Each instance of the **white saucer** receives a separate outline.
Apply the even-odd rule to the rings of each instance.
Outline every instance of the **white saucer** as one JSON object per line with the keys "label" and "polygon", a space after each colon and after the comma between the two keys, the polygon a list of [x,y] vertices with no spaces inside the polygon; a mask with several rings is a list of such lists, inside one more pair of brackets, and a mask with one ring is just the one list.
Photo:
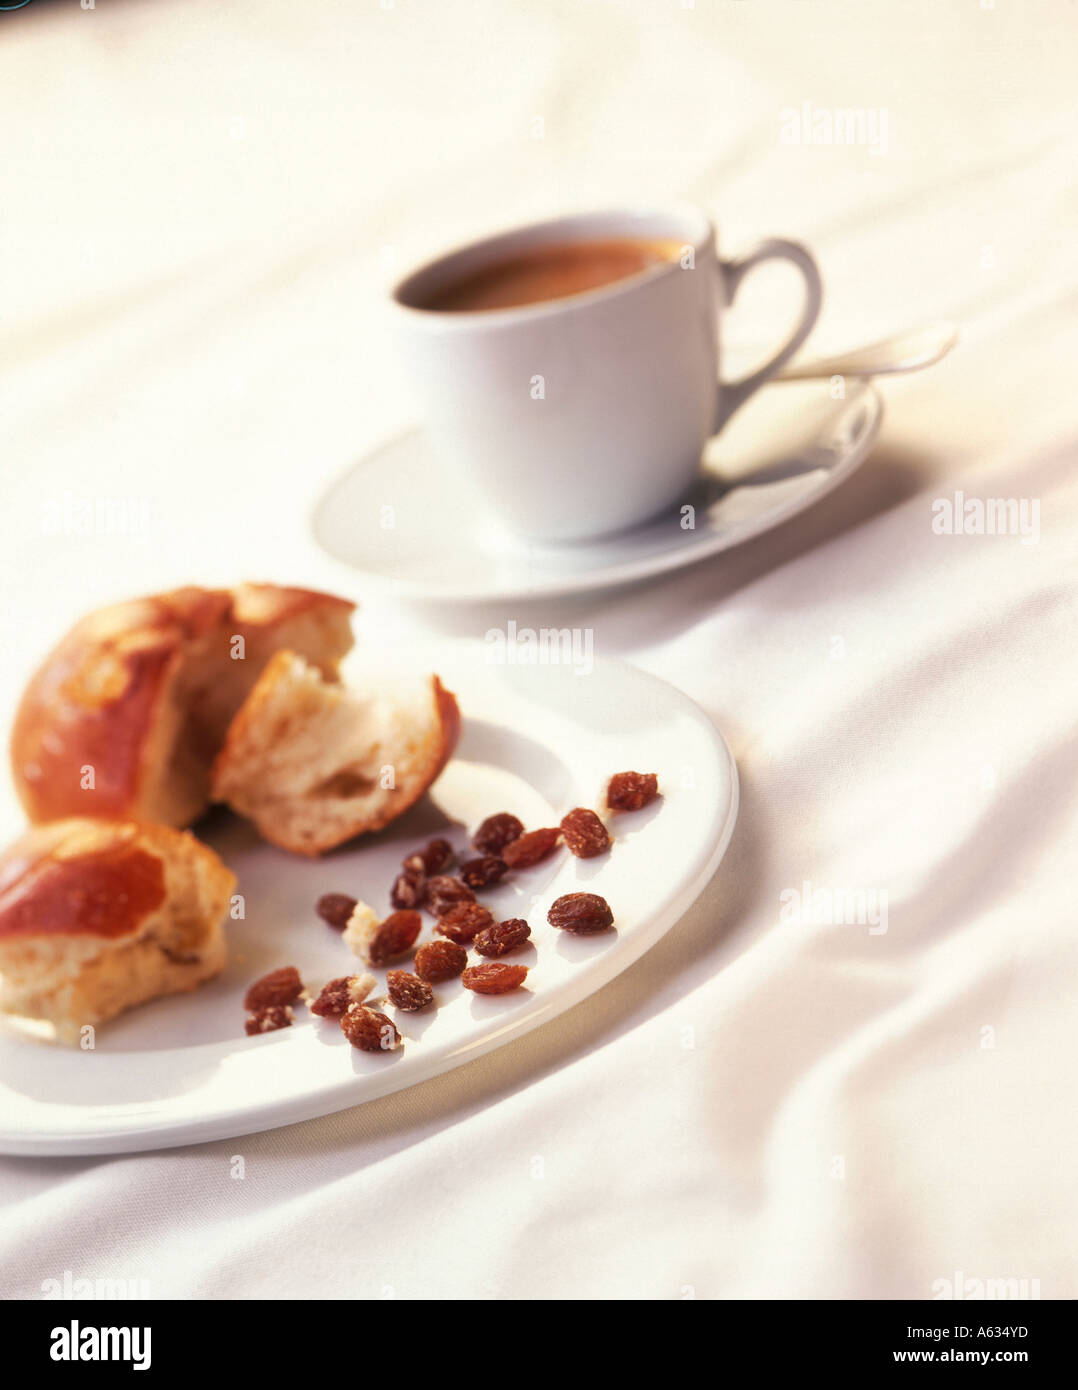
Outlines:
{"label": "white saucer", "polygon": [[509,599],[574,593],[630,582],[688,565],[761,534],[807,508],[846,479],[866,457],[882,422],[883,402],[871,383],[854,384],[846,400],[831,400],[826,382],[776,384],[756,395],[709,448],[702,477],[683,501],[694,508],[694,528],[684,528],[681,504],[641,527],[611,537],[561,546],[534,545],[502,532],[486,518],[480,500],[438,462],[428,436],[416,429],[377,449],[335,482],[316,505],[313,518],[314,538],[331,556],[363,575],[369,587],[403,598],[447,601]]}
{"label": "white saucer", "polygon": [[[43,1044],[0,1028],[0,1153],[45,1155],[131,1152],[244,1134],[345,1109],[427,1080],[550,1022],[624,971],[672,928],[713,876],[731,837],[738,805],[737,769],[722,736],[702,710],[672,686],[621,663],[598,661],[586,672],[570,665],[493,666],[474,645],[424,652],[459,699],[465,722],[457,753],[423,802],[387,829],[316,861],[290,855],[261,841],[248,823],[222,813],[198,828],[237,874],[246,916],[227,924],[231,959],[225,973],[193,994],[147,1004],[98,1029],[93,1051]],[[436,988],[438,1008],[408,1015],[389,1009],[406,1043],[389,1057],[355,1051],[335,1025],[297,1007],[294,1027],[261,1037],[245,1038],[243,999],[248,984],[272,968],[293,963],[312,988],[359,966],[338,935],[316,917],[312,904],[326,891],[348,892],[387,913],[388,890],[404,854],[438,834],[464,850],[468,831],[492,811],[511,810],[530,827],[553,825],[574,805],[597,805],[610,774],[631,768],[658,773],[663,797],[643,810],[612,818],[613,848],[599,859],[577,860],[561,847],[547,860],[480,895],[498,918],[527,917],[532,927],[531,944],[508,960],[530,967],[525,989],[497,998],[469,994],[457,979]],[[615,914],[615,928],[594,937],[573,937],[547,924],[546,911],[554,898],[575,890],[603,894]],[[422,941],[431,938],[432,921],[425,915]]]}

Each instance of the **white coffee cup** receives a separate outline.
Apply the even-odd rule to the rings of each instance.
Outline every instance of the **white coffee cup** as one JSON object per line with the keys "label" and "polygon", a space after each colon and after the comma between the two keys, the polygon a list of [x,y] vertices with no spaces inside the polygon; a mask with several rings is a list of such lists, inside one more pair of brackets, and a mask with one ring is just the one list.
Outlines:
{"label": "white coffee cup", "polygon": [[[495,515],[520,537],[549,542],[572,541],[620,531],[646,520],[682,499],[698,472],[703,445],[744,401],[779,370],[804,342],[818,318],[823,294],[818,268],[810,253],[796,242],[769,238],[735,261],[719,260],[712,225],[699,209],[660,212],[616,211],[563,217],[490,237],[432,261],[404,278],[393,291],[406,363],[439,456],[474,480]],[[682,255],[583,293],[506,308],[453,312],[424,307],[443,289],[489,265],[542,246],[625,237],[676,242]],[[751,268],[774,258],[793,261],[806,279],[805,303],[797,328],[768,362],[738,382],[719,382],[720,313]]]}

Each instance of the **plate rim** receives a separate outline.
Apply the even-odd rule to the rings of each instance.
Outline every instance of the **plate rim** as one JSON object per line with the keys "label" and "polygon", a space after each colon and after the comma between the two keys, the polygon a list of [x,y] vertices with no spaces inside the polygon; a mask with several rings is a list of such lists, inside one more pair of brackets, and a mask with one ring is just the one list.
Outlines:
{"label": "plate rim", "polygon": [[[865,377],[843,403],[845,411],[865,402],[871,411],[863,431],[834,468],[825,470],[819,486],[785,501],[727,533],[712,533],[694,546],[661,551],[651,556],[576,572],[569,576],[544,576],[527,585],[458,585],[394,578],[387,573],[350,562],[324,544],[319,533],[319,514],[347,479],[381,455],[426,432],[423,424],[413,424],[374,444],[327,485],[308,510],[308,532],[319,553],[355,581],[358,577],[372,594],[391,596],[398,600],[433,604],[502,602],[562,597],[622,586],[676,571],[741,545],[795,517],[831,493],[863,464],[877,439],[884,416],[884,400],[874,380]],[[844,410],[837,410],[832,425],[843,418]]]}
{"label": "plate rim", "polygon": [[[515,1016],[503,1027],[486,1030],[475,1040],[465,1040],[443,1053],[432,1051],[428,1063],[420,1060],[404,1085],[399,1084],[391,1068],[362,1076],[364,1095],[356,1097],[357,1076],[344,1074],[340,1081],[285,1100],[262,1102],[238,1119],[216,1111],[203,1120],[186,1116],[160,1122],[150,1130],[132,1121],[104,1129],[6,1131],[0,1124],[0,1155],[55,1158],[147,1152],[242,1137],[343,1112],[424,1083],[544,1027],[621,976],[669,932],[704,891],[725,856],[739,815],[740,793],[738,766],[723,731],[696,700],[678,687],[654,673],[615,658],[597,658],[596,667],[630,671],[634,677],[675,697],[712,741],[717,756],[729,779],[729,800],[716,837],[709,850],[664,908],[625,939],[616,972],[595,986],[585,970],[569,980],[549,1002]],[[219,1042],[200,1045],[218,1049]]]}

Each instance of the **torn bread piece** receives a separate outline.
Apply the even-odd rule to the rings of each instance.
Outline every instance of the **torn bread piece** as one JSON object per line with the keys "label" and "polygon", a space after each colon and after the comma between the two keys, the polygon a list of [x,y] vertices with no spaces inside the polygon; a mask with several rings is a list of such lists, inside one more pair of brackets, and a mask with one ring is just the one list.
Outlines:
{"label": "torn bread piece", "polygon": [[191,990],[220,971],[227,960],[223,926],[236,880],[214,852],[187,833],[146,823],[71,818],[32,829],[0,855],[0,1009],[21,1018],[49,1023],[61,1040],[72,1040],[83,1026],[98,1024],[133,1006],[164,995]]}
{"label": "torn bread piece", "polygon": [[280,652],[272,659],[232,722],[212,773],[212,796],[253,821],[266,839],[288,850],[314,856],[364,833],[379,830],[409,809],[437,778],[454,750],[460,731],[460,715],[455,697],[443,688],[437,676],[398,680],[364,691],[325,681],[319,671],[293,652]]}
{"label": "torn bread piece", "polygon": [[31,823],[76,816],[144,820],[177,827],[190,824],[208,808],[210,768],[235,713],[274,652],[286,648],[300,652],[331,679],[352,643],[352,602],[323,593],[268,584],[242,584],[231,589],[186,588],[114,604],[87,615],[68,632],[30,679],[17,712],[11,740],[11,761],[17,791]]}

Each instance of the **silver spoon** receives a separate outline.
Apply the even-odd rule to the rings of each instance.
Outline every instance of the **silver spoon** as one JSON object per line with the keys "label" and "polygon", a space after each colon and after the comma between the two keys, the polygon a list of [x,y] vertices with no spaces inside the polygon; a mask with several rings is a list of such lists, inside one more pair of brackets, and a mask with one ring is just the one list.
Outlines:
{"label": "silver spoon", "polygon": [[835,376],[864,377],[911,372],[932,365],[940,360],[955,346],[958,336],[957,325],[944,321],[913,329],[845,353],[783,368],[775,375],[775,381],[827,378]]}

